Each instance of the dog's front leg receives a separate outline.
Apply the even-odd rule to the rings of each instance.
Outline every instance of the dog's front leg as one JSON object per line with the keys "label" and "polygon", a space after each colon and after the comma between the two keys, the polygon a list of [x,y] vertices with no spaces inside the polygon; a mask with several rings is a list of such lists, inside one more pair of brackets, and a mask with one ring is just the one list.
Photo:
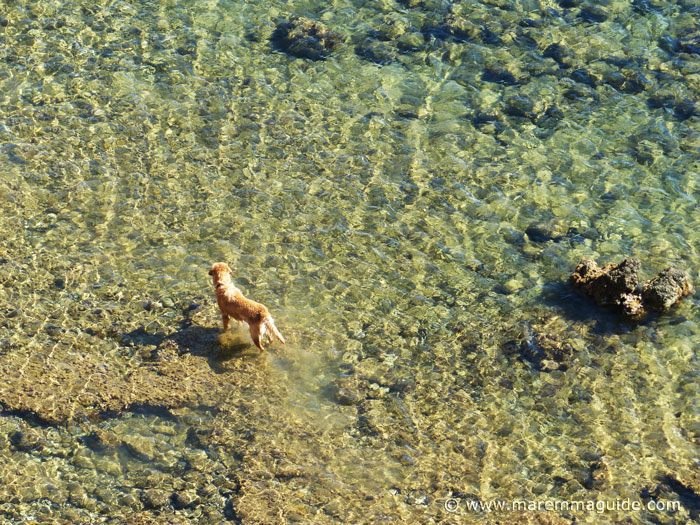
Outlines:
{"label": "dog's front leg", "polygon": [[230,318],[229,317],[226,313],[222,313],[222,318],[224,330],[225,331],[228,329],[229,323]]}

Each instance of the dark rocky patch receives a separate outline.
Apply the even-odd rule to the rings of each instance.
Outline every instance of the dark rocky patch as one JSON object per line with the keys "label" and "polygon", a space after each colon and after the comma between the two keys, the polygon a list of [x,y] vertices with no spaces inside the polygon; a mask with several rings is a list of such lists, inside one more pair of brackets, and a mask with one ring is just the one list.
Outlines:
{"label": "dark rocky patch", "polygon": [[418,52],[421,48],[413,43],[409,41],[403,40],[398,40],[396,43],[396,48],[399,53],[404,54],[408,54]]}
{"label": "dark rocky patch", "polygon": [[570,78],[575,81],[589,86],[594,89],[598,86],[599,79],[588,71],[584,69],[577,69],[571,73]]}
{"label": "dark rocky patch", "polygon": [[376,425],[372,421],[369,416],[365,415],[360,415],[357,420],[357,428],[360,433],[367,436],[376,436],[380,434],[380,433]]}
{"label": "dark rocky patch", "polygon": [[564,119],[564,114],[557,106],[551,106],[546,109],[544,113],[537,117],[535,123],[538,127],[543,128],[554,128],[560,121]]}
{"label": "dark rocky patch", "polygon": [[659,47],[672,54],[684,53],[691,54],[700,54],[700,35],[696,35],[680,38],[675,38],[669,35],[664,35],[659,38]]}
{"label": "dark rocky patch", "polygon": [[117,435],[110,431],[102,429],[98,429],[80,438],[82,443],[92,450],[98,452],[104,452],[108,450],[112,450],[121,445],[121,441]]}
{"label": "dark rocky patch", "polygon": [[542,53],[542,56],[546,58],[551,58],[557,62],[563,70],[572,66],[564,61],[567,54],[564,47],[557,43],[553,43],[546,47]]}
{"label": "dark rocky patch", "polygon": [[171,502],[171,498],[172,494],[162,489],[153,488],[153,489],[142,490],[140,497],[141,501],[146,509],[157,509],[168,506]]}
{"label": "dark rocky patch", "polygon": [[415,388],[415,379],[411,378],[405,379],[400,379],[393,383],[388,386],[390,393],[396,393],[401,395],[412,392]]}
{"label": "dark rocky patch", "polygon": [[673,106],[674,114],[678,120],[683,121],[700,114],[695,103],[688,99],[684,99],[680,101],[675,101]]}
{"label": "dark rocky patch", "polygon": [[410,120],[415,120],[419,118],[418,114],[414,112],[407,110],[396,110],[395,113],[398,117]]}
{"label": "dark rocky patch", "polygon": [[683,38],[679,40],[680,51],[686,53],[692,54],[696,54],[700,55],[700,35],[696,35],[687,38]]}
{"label": "dark rocky patch", "polygon": [[43,448],[44,444],[43,440],[35,435],[27,432],[15,431],[8,435],[12,447],[20,451],[26,452],[37,451]]}
{"label": "dark rocky patch", "polygon": [[579,89],[575,88],[570,88],[563,92],[564,97],[570,100],[584,100],[588,97],[588,93]]}
{"label": "dark rocky patch", "polygon": [[541,23],[538,21],[533,19],[527,18],[525,18],[519,22],[520,27],[533,28],[537,28],[541,27]]}
{"label": "dark rocky patch", "polygon": [[473,37],[466,31],[453,25],[446,23],[438,25],[427,25],[422,27],[420,31],[423,35],[427,42],[431,37],[437,40],[445,41],[449,40],[460,43],[469,42]]}
{"label": "dark rocky patch", "polygon": [[609,72],[604,77],[604,81],[619,91],[631,94],[638,94],[645,90],[650,83],[644,76],[636,72],[625,72],[621,73],[617,72]]}
{"label": "dark rocky patch", "polygon": [[177,47],[175,51],[182,56],[192,56],[196,55],[197,49],[197,41],[187,41],[184,45]]}
{"label": "dark rocky patch", "polygon": [[362,59],[379,65],[387,65],[395,61],[395,57],[390,47],[384,44],[375,42],[368,42],[368,43],[356,46],[354,51],[357,56]]}
{"label": "dark rocky patch", "polygon": [[505,123],[496,115],[479,112],[471,118],[472,123],[481,131],[497,135],[504,131],[506,127]]}
{"label": "dark rocky patch", "polygon": [[653,109],[672,109],[675,104],[675,100],[673,96],[664,95],[660,96],[652,96],[647,99],[647,104],[648,108]]}
{"label": "dark rocky patch", "polygon": [[609,469],[605,461],[602,459],[600,460],[592,461],[589,466],[587,477],[583,481],[583,486],[590,490],[603,490],[609,482],[609,475],[610,477]]}
{"label": "dark rocky patch", "polygon": [[339,35],[330,31],[321,23],[302,17],[294,17],[278,24],[270,39],[274,48],[296,57],[314,60],[325,60],[328,54],[336,48],[342,40]]}
{"label": "dark rocky patch", "polygon": [[574,356],[574,350],[568,343],[557,336],[557,334],[544,331],[535,330],[534,335],[534,346],[537,350],[537,364],[540,369],[545,371],[557,369],[565,370],[569,367],[565,364]]}
{"label": "dark rocky patch", "polygon": [[520,46],[527,49],[536,50],[538,46],[537,40],[530,35],[530,32],[518,29],[515,33],[514,40],[515,43]]}
{"label": "dark rocky patch", "polygon": [[340,405],[347,406],[352,406],[356,405],[363,399],[359,392],[351,389],[346,388],[338,387],[335,393],[335,399]]}
{"label": "dark rocky patch", "polygon": [[567,9],[574,8],[581,4],[581,0],[558,0],[557,4],[558,3],[560,7]]}
{"label": "dark rocky patch", "polygon": [[632,155],[635,159],[635,161],[641,165],[645,165],[649,166],[653,164],[654,160],[654,156],[648,149],[648,147],[644,147],[640,148],[632,148]]}
{"label": "dark rocky patch", "polygon": [[506,70],[501,70],[489,67],[487,67],[482,74],[481,78],[485,81],[496,83],[509,86],[514,86],[520,83],[512,73]]}
{"label": "dark rocky patch", "polygon": [[654,13],[658,13],[663,10],[659,7],[654,5],[648,0],[633,0],[632,7],[634,11],[640,14],[646,15]]}
{"label": "dark rocky patch", "polygon": [[669,35],[664,35],[659,38],[658,43],[660,47],[669,53],[674,54],[678,53],[681,49],[679,40]]}
{"label": "dark rocky patch", "polygon": [[537,117],[535,110],[535,104],[529,97],[522,95],[507,98],[505,102],[505,114],[516,117],[526,118],[534,121]]}
{"label": "dark rocky patch", "polygon": [[379,30],[371,30],[367,32],[367,37],[373,40],[384,42],[389,42],[393,39],[385,31]]}
{"label": "dark rocky patch", "polygon": [[610,64],[622,69],[633,67],[636,63],[635,61],[629,58],[613,56],[611,55],[603,59],[606,63]]}
{"label": "dark rocky patch", "polygon": [[51,31],[59,29],[65,26],[65,21],[60,19],[55,20],[51,19],[53,20],[48,20],[44,22],[43,30]]}
{"label": "dark rocky patch", "polygon": [[504,44],[503,40],[494,32],[487,27],[483,27],[480,33],[481,40],[484,44],[500,46]]}
{"label": "dark rocky patch", "polygon": [[375,117],[382,117],[383,115],[382,113],[371,111],[362,117],[362,119],[368,121]]}
{"label": "dark rocky patch", "polygon": [[397,2],[405,7],[410,8],[423,7],[424,3],[420,0],[397,0]]}
{"label": "dark rocky patch", "polygon": [[574,350],[556,331],[548,328],[546,323],[521,328],[521,333],[517,335],[515,339],[508,341],[501,346],[502,351],[507,355],[513,356],[532,365],[535,369],[541,372],[550,372],[556,370],[567,370],[569,362],[574,355]]}
{"label": "dark rocky patch", "polygon": [[608,15],[600,8],[591,6],[591,7],[583,8],[579,13],[578,17],[583,20],[587,22],[594,23],[602,23],[608,19]]}
{"label": "dark rocky patch", "polygon": [[539,243],[543,243],[561,240],[563,236],[559,234],[553,227],[545,223],[534,223],[526,228],[525,233],[530,241]]}

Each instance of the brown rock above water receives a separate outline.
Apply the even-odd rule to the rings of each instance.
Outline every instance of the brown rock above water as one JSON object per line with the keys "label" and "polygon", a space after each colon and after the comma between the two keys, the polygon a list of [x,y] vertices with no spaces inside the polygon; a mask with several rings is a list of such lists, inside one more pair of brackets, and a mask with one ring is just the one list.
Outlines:
{"label": "brown rock above water", "polygon": [[672,267],[664,270],[656,277],[643,285],[642,296],[645,306],[657,311],[667,311],[684,297],[691,294],[694,291],[687,275],[684,271]]}
{"label": "brown rock above water", "polygon": [[687,274],[682,270],[670,267],[663,271],[656,277],[640,286],[638,274],[642,264],[637,258],[628,258],[618,264],[610,263],[602,267],[592,260],[582,259],[569,279],[573,286],[592,298],[598,305],[617,308],[627,319],[639,320],[643,318],[648,310],[663,312],[667,311],[684,297],[694,291]]}

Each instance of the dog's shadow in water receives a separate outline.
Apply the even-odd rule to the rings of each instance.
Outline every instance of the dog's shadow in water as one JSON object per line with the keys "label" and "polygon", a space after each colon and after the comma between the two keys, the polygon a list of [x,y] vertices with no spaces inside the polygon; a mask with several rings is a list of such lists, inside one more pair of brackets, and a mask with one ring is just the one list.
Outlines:
{"label": "dog's shadow in water", "polygon": [[258,358],[260,353],[251,341],[247,328],[242,326],[233,326],[224,333],[220,328],[206,327],[198,325],[193,325],[172,335],[171,339],[177,344],[181,352],[207,359],[209,365],[215,373],[221,373],[230,372],[225,363],[234,359],[253,359]]}

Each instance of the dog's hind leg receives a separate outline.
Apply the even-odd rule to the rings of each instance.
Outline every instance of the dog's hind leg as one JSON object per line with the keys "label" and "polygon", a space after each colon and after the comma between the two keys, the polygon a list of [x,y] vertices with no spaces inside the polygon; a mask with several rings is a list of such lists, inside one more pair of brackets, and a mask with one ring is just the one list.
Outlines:
{"label": "dog's hind leg", "polygon": [[261,350],[261,354],[264,350],[262,342],[261,324],[255,323],[249,324],[250,334],[252,339],[256,346]]}

